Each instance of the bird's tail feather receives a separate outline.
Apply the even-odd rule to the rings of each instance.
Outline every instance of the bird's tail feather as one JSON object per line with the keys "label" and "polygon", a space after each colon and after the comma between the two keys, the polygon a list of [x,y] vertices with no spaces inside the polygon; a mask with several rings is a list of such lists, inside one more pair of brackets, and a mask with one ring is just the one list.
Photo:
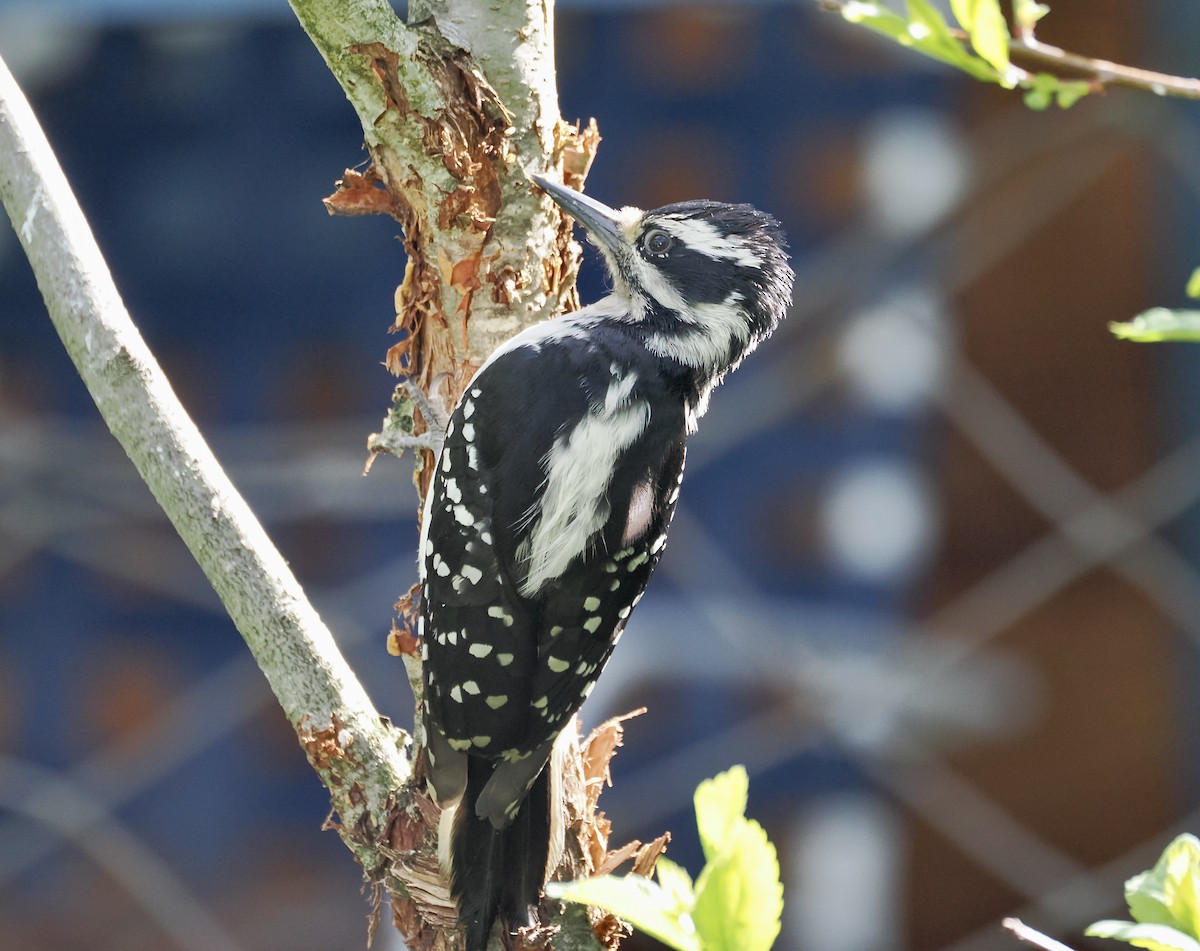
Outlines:
{"label": "bird's tail feather", "polygon": [[496,830],[489,820],[479,818],[475,812],[475,803],[491,775],[493,763],[471,756],[465,793],[457,811],[452,838],[451,890],[458,902],[460,926],[466,931],[466,951],[485,951],[490,933],[497,917],[508,932],[535,923],[538,899],[545,880],[550,831],[549,806],[550,791],[547,771],[543,770],[533,784],[515,819],[504,829]]}

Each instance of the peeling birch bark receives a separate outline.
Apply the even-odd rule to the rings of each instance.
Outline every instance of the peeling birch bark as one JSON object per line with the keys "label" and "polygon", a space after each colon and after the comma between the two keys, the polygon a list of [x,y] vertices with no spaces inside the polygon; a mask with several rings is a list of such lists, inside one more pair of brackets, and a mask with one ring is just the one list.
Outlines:
{"label": "peeling birch bark", "polygon": [[[571,238],[571,223],[529,183],[528,173],[556,169],[570,185],[581,187],[600,139],[593,122],[581,130],[562,121],[558,111],[553,38],[553,4],[490,0],[411,0],[407,26],[394,15],[385,0],[289,0],[357,112],[372,161],[365,172],[347,171],[326,203],[332,214],[388,214],[401,225],[408,262],[395,296],[398,342],[388,350],[386,365],[449,407],[496,346],[527,325],[579,306],[574,286],[580,251]],[[454,908],[435,853],[439,810],[421,791],[419,783],[399,792],[380,845],[391,864],[382,879],[392,900],[393,922],[413,950],[457,948]],[[620,735],[620,724],[610,724],[584,745],[573,735],[562,767],[566,841],[556,878],[576,878],[629,857],[648,870],[666,842],[632,844],[610,857],[608,824],[595,805]],[[564,910],[552,901],[542,908],[542,920],[551,924],[522,941],[522,947],[573,949],[617,946],[625,926],[598,911]],[[404,656],[409,681],[419,690],[419,664],[411,637],[394,630],[388,648]],[[427,421],[413,418],[410,401],[401,396],[390,415],[402,437],[417,431]],[[418,461],[417,484],[423,495],[432,469],[429,458]],[[412,609],[412,591],[397,607]],[[387,434],[372,445],[382,451]]]}

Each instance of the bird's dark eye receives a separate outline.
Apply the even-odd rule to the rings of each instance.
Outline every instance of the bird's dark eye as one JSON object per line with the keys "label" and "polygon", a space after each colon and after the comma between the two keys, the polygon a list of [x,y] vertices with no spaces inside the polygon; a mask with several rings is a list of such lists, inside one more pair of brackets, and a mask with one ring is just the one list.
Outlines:
{"label": "bird's dark eye", "polygon": [[674,240],[670,234],[663,230],[659,229],[655,229],[648,232],[643,241],[644,246],[649,253],[656,255],[663,255],[669,252],[674,242]]}

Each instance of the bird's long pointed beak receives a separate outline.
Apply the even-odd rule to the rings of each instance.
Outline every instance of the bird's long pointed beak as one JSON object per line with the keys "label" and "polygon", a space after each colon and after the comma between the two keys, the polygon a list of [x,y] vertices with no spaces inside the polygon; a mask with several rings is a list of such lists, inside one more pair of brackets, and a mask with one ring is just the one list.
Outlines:
{"label": "bird's long pointed beak", "polygon": [[592,198],[539,174],[532,174],[531,178],[544,191],[568,214],[582,226],[594,242],[609,251],[616,252],[627,243],[621,225],[620,215],[615,210]]}

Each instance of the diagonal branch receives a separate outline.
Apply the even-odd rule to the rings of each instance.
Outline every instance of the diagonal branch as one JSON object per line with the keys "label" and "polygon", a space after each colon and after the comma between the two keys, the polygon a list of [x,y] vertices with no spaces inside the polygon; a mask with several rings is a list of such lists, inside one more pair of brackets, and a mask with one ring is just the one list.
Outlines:
{"label": "diagonal branch", "polygon": [[[1009,54],[1013,64],[1029,69],[1051,72],[1063,79],[1081,80],[1090,84],[1094,90],[1115,86],[1137,89],[1157,95],[1196,100],[1200,98],[1200,79],[1173,75],[1120,64],[1071,52],[1036,39],[1031,30],[1020,31],[1008,40]],[[814,0],[820,8],[845,15],[864,5],[863,0]],[[969,38],[965,30],[951,29],[956,38],[969,45]]]}
{"label": "diagonal branch", "polygon": [[254,655],[323,781],[331,791],[343,838],[368,870],[379,862],[373,843],[393,791],[411,772],[403,748],[406,737],[383,722],[284,561],[223,471],[180,403],[131,320],[80,209],[35,116],[7,68],[0,61],[0,197],[32,267],[54,325],[101,414],[204,571]]}

